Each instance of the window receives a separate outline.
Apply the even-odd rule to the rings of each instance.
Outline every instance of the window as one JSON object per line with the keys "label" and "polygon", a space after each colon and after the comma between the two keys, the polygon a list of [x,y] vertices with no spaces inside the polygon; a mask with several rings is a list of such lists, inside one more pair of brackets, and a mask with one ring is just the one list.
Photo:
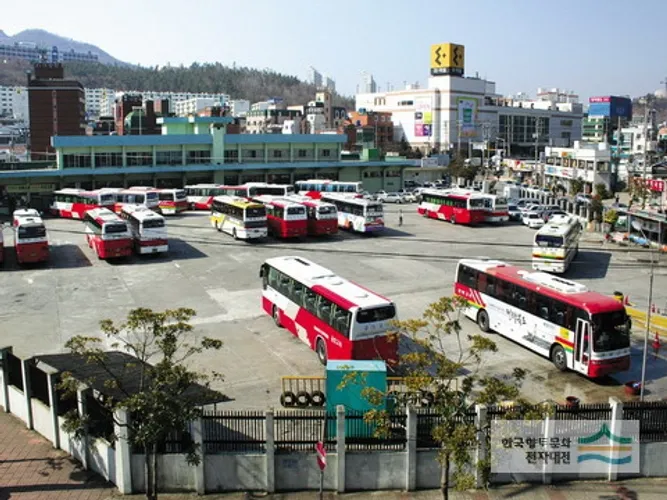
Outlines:
{"label": "window", "polygon": [[127,166],[148,166],[152,165],[153,161],[152,152],[128,152],[126,154]]}
{"label": "window", "polygon": [[303,158],[307,157],[307,150],[303,149],[299,149],[297,153],[298,158]]}
{"label": "window", "polygon": [[282,158],[282,153],[284,153],[280,150],[273,150],[273,157],[276,158]]}
{"label": "window", "polygon": [[316,310],[315,315],[321,320],[327,323],[330,323],[331,319],[333,303],[327,299],[323,297],[318,295],[316,303]]}
{"label": "window", "polygon": [[331,150],[329,149],[323,149],[321,152],[321,156],[324,157],[330,157],[331,155]]}
{"label": "window", "polygon": [[387,172],[386,170],[385,176],[391,178],[399,177],[401,176],[401,172],[398,170],[388,170]]}
{"label": "window", "polygon": [[63,168],[91,168],[91,155],[87,154],[63,154]]}
{"label": "window", "polygon": [[350,326],[351,320],[351,313],[338,305],[334,304],[332,307],[332,315],[330,324],[336,331],[345,336],[349,337]]}
{"label": "window", "polygon": [[305,289],[303,297],[303,306],[306,310],[312,314],[316,315],[316,308],[318,296],[316,293],[309,289]]}
{"label": "window", "polygon": [[236,162],[238,159],[238,151],[236,150],[225,150],[224,154],[224,158],[225,162]]}
{"label": "window", "polygon": [[180,151],[156,151],[156,165],[182,165],[182,156]]}
{"label": "window", "polygon": [[464,265],[460,265],[459,268],[457,281],[463,285],[476,290],[477,282],[477,277],[478,271],[469,267]]}
{"label": "window", "polygon": [[378,307],[370,309],[362,309],[357,312],[357,322],[362,324],[365,323],[385,321],[393,319],[396,314],[395,307],[392,303],[392,305]]}
{"label": "window", "polygon": [[96,167],[122,167],[123,163],[122,153],[95,153],[95,163]]}
{"label": "window", "polygon": [[211,160],[210,155],[210,151],[206,150],[196,150],[192,151],[187,151],[187,164],[203,164],[210,163]]}

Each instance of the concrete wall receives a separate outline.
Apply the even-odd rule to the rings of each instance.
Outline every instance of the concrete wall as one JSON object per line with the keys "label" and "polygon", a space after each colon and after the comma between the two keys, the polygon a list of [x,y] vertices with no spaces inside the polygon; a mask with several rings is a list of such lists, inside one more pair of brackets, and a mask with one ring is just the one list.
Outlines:
{"label": "concrete wall", "polygon": [[105,439],[96,439],[90,443],[89,462],[89,467],[109,481],[114,482],[116,481],[116,465],[115,450]]}
{"label": "concrete wall", "polygon": [[352,491],[361,490],[405,489],[406,454],[399,452],[348,452],[346,456],[346,467],[345,474],[346,490]]}
{"label": "concrete wall", "polygon": [[37,399],[33,398],[31,400],[32,407],[33,423],[34,430],[35,430],[48,439],[53,442],[54,438],[53,420],[51,410],[51,408]]}
{"label": "concrete wall", "polygon": [[207,492],[261,490],[266,490],[266,457],[262,454],[250,454],[244,455],[228,454],[207,455],[204,465],[205,488]]}
{"label": "concrete wall", "polygon": [[417,463],[416,472],[417,476],[416,481],[416,487],[419,489],[435,489],[440,487],[441,469],[440,463],[438,460],[438,452],[430,450],[417,451]]}
{"label": "concrete wall", "polygon": [[25,398],[23,392],[13,386],[8,386],[8,396],[10,409],[12,414],[13,414],[25,422],[27,421],[27,415]]}
{"label": "concrete wall", "polygon": [[[295,454],[275,455],[275,483],[277,491],[318,490],[320,483],[320,470],[317,464],[316,456],[311,453],[293,453]],[[337,454],[327,454],[327,466],[324,473],[324,490],[336,490],[338,470],[336,458]]]}
{"label": "concrete wall", "polygon": [[[158,482],[160,491],[169,492],[180,492],[195,491],[195,486],[194,467],[187,464],[185,455],[175,454],[159,455],[157,460],[158,476]],[[132,454],[131,459],[131,466],[132,488],[134,492],[145,492],[145,458],[143,454]]]}

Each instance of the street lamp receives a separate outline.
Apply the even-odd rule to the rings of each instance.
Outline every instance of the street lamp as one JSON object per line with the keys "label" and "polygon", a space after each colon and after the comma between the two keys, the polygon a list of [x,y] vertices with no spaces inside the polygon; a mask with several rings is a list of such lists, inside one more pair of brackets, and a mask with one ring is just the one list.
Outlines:
{"label": "street lamp", "polygon": [[646,324],[644,340],[641,377],[640,396],[640,401],[644,400],[646,372],[646,367],[648,355],[648,344],[650,329],[652,296],[653,292],[654,270],[653,248],[650,244],[650,242],[643,230],[641,224],[638,220],[632,220],[631,227],[640,232],[644,238],[649,243],[650,251],[650,267],[649,292],[646,319]]}

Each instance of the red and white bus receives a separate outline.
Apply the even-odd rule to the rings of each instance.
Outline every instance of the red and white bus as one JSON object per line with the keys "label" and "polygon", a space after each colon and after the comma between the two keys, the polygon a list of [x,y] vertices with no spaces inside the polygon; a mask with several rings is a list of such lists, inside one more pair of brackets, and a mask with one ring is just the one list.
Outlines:
{"label": "red and white bus", "polygon": [[305,205],[308,219],[308,234],[314,236],[336,234],[338,231],[338,215],[336,205],[321,200],[317,200],[304,196],[296,195],[292,195],[285,198],[291,201]]}
{"label": "red and white bus", "polygon": [[50,213],[55,216],[82,220],[86,212],[95,208],[105,207],[112,210],[115,203],[115,195],[111,192],[101,190],[87,191],[79,189],[66,188],[53,193],[54,198],[50,208]]}
{"label": "red and white bus", "polygon": [[474,195],[472,196],[482,197],[484,201],[485,214],[484,221],[490,223],[503,223],[509,221],[509,204],[507,198],[493,194],[485,193],[481,193],[469,190],[461,189],[454,189],[449,191],[457,194]]}
{"label": "red and white bus", "polygon": [[124,257],[131,255],[132,251],[133,241],[128,225],[121,217],[108,209],[104,208],[99,208],[88,211],[84,216],[86,239],[89,247],[93,249],[97,255],[99,259],[106,259]]}
{"label": "red and white bus", "polygon": [[323,179],[315,179],[311,180],[304,180],[296,181],[296,190],[298,194],[307,196],[318,200],[324,194],[330,194],[335,193],[348,195],[361,198],[363,191],[363,183],[356,181],[344,182],[346,181],[334,181]]}
{"label": "red and white bus", "polygon": [[437,190],[427,189],[422,191],[420,195],[422,200],[418,208],[418,213],[426,217],[441,220],[446,220],[454,224],[477,224],[485,221],[486,215],[486,211],[484,195],[479,193],[475,193],[451,190]]}
{"label": "red and white bus", "polygon": [[232,186],[228,185],[222,186],[226,195],[231,196],[243,197],[249,199],[259,196],[268,195],[278,197],[283,197],[295,194],[294,186],[287,184],[275,184],[259,182],[250,182],[242,185]]}
{"label": "red and white bus", "polygon": [[372,233],[379,232],[385,229],[382,203],[361,198],[352,198],[344,194],[322,194],[321,200],[335,205],[338,213],[338,224],[340,228],[363,233]]}
{"label": "red and white bus", "polygon": [[187,201],[188,205],[191,210],[206,210],[210,211],[213,203],[213,198],[226,194],[226,193],[222,186],[215,184],[196,184],[194,185],[186,185],[184,189],[186,193]]}
{"label": "red and white bus", "polygon": [[630,366],[630,321],[622,303],[614,298],[588,290],[585,286],[542,272],[530,272],[494,260],[463,259],[458,264],[454,294],[467,300],[466,316],[475,321],[483,332],[494,331],[535,352],[550,359],[560,371],[571,370],[593,378],[628,370]]}
{"label": "red and white bus", "polygon": [[324,364],[329,360],[368,360],[381,359],[393,366],[398,362],[398,342],[386,335],[392,329],[391,321],[397,319],[396,306],[392,301],[361,286],[336,275],[331,271],[303,258],[287,256],[268,259],[260,268],[263,287],[262,306],[265,312],[272,316],[276,325],[284,327],[315,351],[320,361]]}
{"label": "red and white bus", "polygon": [[158,210],[163,215],[174,215],[182,212],[188,209],[188,202],[186,193],[184,189],[158,189]]}
{"label": "red and white bus", "polygon": [[135,253],[140,254],[154,254],[167,252],[169,248],[165,220],[163,216],[143,206],[127,205],[122,208],[120,217],[126,221],[133,239],[133,244]]}
{"label": "red and white bus", "polygon": [[267,195],[263,195],[252,198],[252,200],[263,204],[266,208],[268,231],[271,236],[282,238],[295,238],[306,237],[308,230],[308,220],[305,206],[287,199]]}
{"label": "red and white bus", "polygon": [[[123,206],[128,205],[140,205],[156,211],[159,209],[159,193],[157,189],[150,187],[137,187],[139,186],[126,189],[118,189],[109,190],[114,192],[115,200],[114,211],[119,214]],[[109,188],[106,188],[101,191],[104,191]]]}
{"label": "red and white bus", "polygon": [[49,260],[50,251],[46,228],[38,212],[33,209],[21,209],[13,212],[13,222],[15,251],[18,264],[30,264],[44,262]]}

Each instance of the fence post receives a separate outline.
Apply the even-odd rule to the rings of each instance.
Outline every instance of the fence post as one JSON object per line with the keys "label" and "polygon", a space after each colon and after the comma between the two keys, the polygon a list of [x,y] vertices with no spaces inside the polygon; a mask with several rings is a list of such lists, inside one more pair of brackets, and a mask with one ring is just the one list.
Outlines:
{"label": "fence post", "polygon": [[337,462],[337,490],[340,494],[345,492],[345,484],[346,478],[345,461],[346,447],[345,440],[346,431],[345,414],[345,407],[339,404],[336,408],[336,440]]}
{"label": "fence post", "polygon": [[[90,452],[89,448],[90,442],[89,430],[86,424],[81,441],[82,449],[81,457],[82,465],[85,470],[89,470],[89,460]],[[87,397],[90,389],[86,387],[82,387],[77,390],[77,402],[79,415],[83,417],[88,414],[87,403]]]}
{"label": "fence post", "polygon": [[481,405],[477,404],[475,408],[475,418],[476,438],[477,444],[475,452],[475,459],[474,464],[475,468],[474,475],[475,473],[476,488],[483,488],[487,485],[484,482],[484,475],[479,464],[485,463],[489,456],[489,450],[487,444],[487,435],[486,428],[490,433],[488,417],[488,409],[486,405]]}
{"label": "fence post", "polygon": [[205,453],[203,435],[203,422],[201,416],[191,422],[192,438],[195,445],[199,450],[200,458],[199,464],[194,467],[195,481],[195,488],[198,495],[203,495],[206,493],[205,476]]}
{"label": "fence post", "polygon": [[127,410],[117,409],[114,413],[114,433],[116,437],[115,450],[115,459],[116,471],[115,484],[121,494],[131,494],[133,491],[131,468],[131,452],[128,438],[129,434],[127,425],[129,422],[129,416]]}
{"label": "fence post", "polygon": [[[623,431],[622,427],[623,411],[623,403],[615,397],[609,397],[609,403],[611,407],[611,414],[610,431],[613,436],[621,436]],[[618,457],[617,453],[610,446],[609,456],[610,460],[608,470],[608,481],[616,481],[618,473],[618,465],[613,463],[613,459]],[[614,444],[612,441],[610,444]]]}
{"label": "fence post", "polygon": [[413,491],[416,489],[417,467],[417,433],[418,415],[415,409],[412,405],[408,405],[407,409],[406,432],[406,491]]}
{"label": "fence post", "polygon": [[274,414],[273,408],[265,412],[265,447],[266,451],[265,456],[266,486],[266,493],[275,493],[275,457]]}
{"label": "fence post", "polygon": [[[555,422],[554,418],[547,415],[544,421],[544,436],[546,443],[550,443],[550,438],[555,434],[554,430],[554,426]],[[551,461],[547,459],[544,463],[543,468],[543,484],[547,485],[551,484],[552,478],[552,466]]]}
{"label": "fence post", "polygon": [[21,371],[23,382],[24,397],[26,409],[26,422],[27,428],[32,430],[34,428],[33,421],[33,416],[31,400],[30,370],[29,370],[31,359],[21,359]]}
{"label": "fence post", "polygon": [[2,391],[2,400],[1,402],[6,413],[10,413],[10,406],[8,389],[9,379],[8,369],[7,354],[12,352],[12,347],[7,347],[0,350],[0,360],[1,364],[0,375],[0,383]]}
{"label": "fence post", "polygon": [[59,449],[60,447],[60,431],[58,415],[58,398],[56,390],[55,375],[54,373],[45,372],[47,380],[47,388],[53,428],[53,444],[54,448]]}

